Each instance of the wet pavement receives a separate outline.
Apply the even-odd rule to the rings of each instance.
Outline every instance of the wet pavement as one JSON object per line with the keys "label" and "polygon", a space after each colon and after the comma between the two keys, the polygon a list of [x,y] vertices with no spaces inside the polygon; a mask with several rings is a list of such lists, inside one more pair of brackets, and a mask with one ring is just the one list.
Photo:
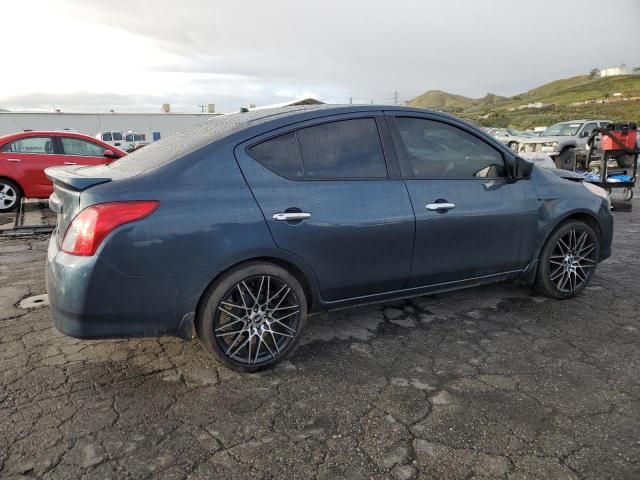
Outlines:
{"label": "wet pavement", "polygon": [[[53,327],[45,301],[19,303],[45,291],[43,269],[47,241],[46,237],[0,238],[0,478],[87,479],[159,478],[442,479],[492,478],[517,479],[640,478],[640,214],[640,202],[634,201],[635,212],[617,213],[613,257],[600,265],[591,286],[579,298],[561,302],[538,296],[528,287],[507,283],[383,305],[346,310],[312,318],[302,344],[290,359],[270,371],[241,376],[218,365],[195,340],[188,342],[173,338],[102,341],[81,341],[62,336]],[[7,214],[0,215],[0,225],[7,222]]]}

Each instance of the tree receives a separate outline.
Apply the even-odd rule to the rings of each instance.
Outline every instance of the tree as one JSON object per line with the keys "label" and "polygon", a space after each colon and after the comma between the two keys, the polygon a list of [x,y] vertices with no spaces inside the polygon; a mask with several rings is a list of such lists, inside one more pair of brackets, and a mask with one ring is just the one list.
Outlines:
{"label": "tree", "polygon": [[600,71],[597,67],[591,70],[589,74],[589,78],[592,79],[599,75]]}

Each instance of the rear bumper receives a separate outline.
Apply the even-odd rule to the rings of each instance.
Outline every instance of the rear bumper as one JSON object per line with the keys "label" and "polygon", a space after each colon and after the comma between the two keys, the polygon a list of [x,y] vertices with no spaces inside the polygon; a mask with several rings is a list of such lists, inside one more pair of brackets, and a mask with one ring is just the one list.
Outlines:
{"label": "rear bumper", "polygon": [[119,273],[97,255],[90,257],[71,256],[59,250],[54,233],[49,244],[46,268],[46,283],[52,316],[56,327],[63,334],[78,338],[109,338],[172,335],[190,338],[191,330],[186,324],[193,316],[199,295],[186,293],[185,285],[194,285],[190,281],[172,276],[128,277]]}

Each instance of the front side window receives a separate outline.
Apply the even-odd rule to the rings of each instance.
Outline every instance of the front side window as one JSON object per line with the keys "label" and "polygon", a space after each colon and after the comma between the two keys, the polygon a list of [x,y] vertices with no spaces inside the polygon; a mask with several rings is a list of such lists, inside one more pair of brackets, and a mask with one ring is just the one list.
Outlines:
{"label": "front side window", "polygon": [[103,156],[105,149],[98,145],[82,139],[66,137],[61,138],[65,155],[90,156]]}
{"label": "front side window", "polygon": [[2,146],[2,152],[21,153],[44,154],[52,154],[54,153],[52,137],[28,137],[26,138],[19,139]]}
{"label": "front side window", "polygon": [[403,165],[403,175],[408,178],[439,179],[465,179],[506,177],[507,173],[501,153],[475,136],[461,129],[445,123],[425,119],[401,117],[396,120],[404,148],[407,165]]}
{"label": "front side window", "polygon": [[375,120],[371,118],[364,118],[338,121],[304,128],[297,132],[305,178],[383,178],[387,176],[387,171],[380,138]]}

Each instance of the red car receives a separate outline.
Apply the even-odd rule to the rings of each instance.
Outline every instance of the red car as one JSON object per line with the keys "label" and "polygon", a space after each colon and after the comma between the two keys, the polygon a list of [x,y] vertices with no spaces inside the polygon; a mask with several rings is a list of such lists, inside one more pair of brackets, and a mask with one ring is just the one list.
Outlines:
{"label": "red car", "polygon": [[7,212],[16,208],[23,197],[34,198],[48,198],[53,192],[52,184],[45,176],[44,169],[51,166],[66,165],[93,165],[109,163],[127,154],[126,153],[88,135],[64,131],[26,131],[0,137],[0,212]]}

